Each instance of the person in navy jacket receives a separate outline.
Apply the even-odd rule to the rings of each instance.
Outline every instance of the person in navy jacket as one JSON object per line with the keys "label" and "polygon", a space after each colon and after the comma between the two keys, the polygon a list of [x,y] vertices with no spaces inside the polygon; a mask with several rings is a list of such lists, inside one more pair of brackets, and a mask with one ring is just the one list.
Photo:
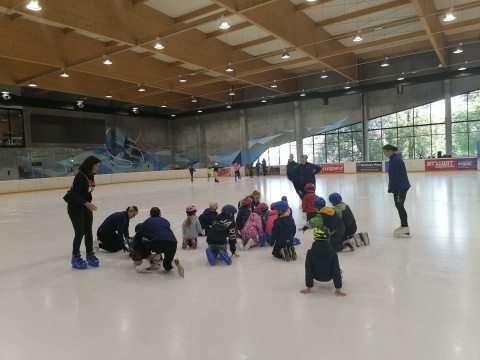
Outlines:
{"label": "person in navy jacket", "polygon": [[129,251],[124,241],[129,239],[129,227],[130,219],[134,218],[138,213],[138,208],[135,206],[129,206],[126,211],[116,212],[108,216],[99,227],[97,231],[97,247],[110,252],[116,252],[120,250]]}
{"label": "person in navy jacket", "polygon": [[382,148],[384,156],[389,157],[389,166],[388,175],[389,179],[388,186],[388,193],[393,193],[394,202],[399,214],[401,225],[400,227],[394,230],[394,235],[408,235],[410,232],[408,224],[408,220],[407,213],[404,207],[407,192],[411,186],[408,177],[404,161],[401,156],[397,154],[398,148],[390,144],[386,144]]}
{"label": "person in navy jacket", "polygon": [[291,172],[299,178],[300,187],[303,195],[302,200],[306,193],[305,186],[310,183],[316,185],[316,180],[315,175],[321,172],[322,168],[320,166],[307,162],[308,156],[306,155],[300,155],[300,163]]}

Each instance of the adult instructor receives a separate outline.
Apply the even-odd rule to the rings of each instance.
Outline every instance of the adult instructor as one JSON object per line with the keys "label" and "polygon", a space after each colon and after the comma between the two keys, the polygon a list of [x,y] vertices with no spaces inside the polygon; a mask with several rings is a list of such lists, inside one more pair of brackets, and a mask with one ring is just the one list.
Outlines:
{"label": "adult instructor", "polygon": [[321,172],[322,168],[320,166],[307,162],[308,156],[306,155],[300,155],[300,163],[298,166],[294,167],[292,173],[298,177],[301,188],[302,194],[302,200],[306,193],[305,186],[309,183],[316,184],[316,180],[315,175]]}

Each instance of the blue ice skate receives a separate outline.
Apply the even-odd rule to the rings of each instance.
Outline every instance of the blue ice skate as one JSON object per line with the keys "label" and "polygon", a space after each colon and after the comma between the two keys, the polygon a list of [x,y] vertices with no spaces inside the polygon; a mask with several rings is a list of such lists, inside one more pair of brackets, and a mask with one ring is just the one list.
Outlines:
{"label": "blue ice skate", "polygon": [[267,241],[268,239],[269,241],[270,236],[267,234],[265,232],[260,240],[259,246],[262,247],[264,247]]}
{"label": "blue ice skate", "polygon": [[220,256],[224,261],[227,265],[231,265],[232,264],[232,260],[230,256],[229,256],[225,250],[219,250],[219,254]]}
{"label": "blue ice skate", "polygon": [[72,255],[71,262],[72,268],[82,269],[86,269],[88,266],[87,262],[81,258],[81,254],[79,252],[78,254],[74,254]]}
{"label": "blue ice skate", "polygon": [[213,249],[207,248],[206,251],[206,253],[208,261],[212,266],[215,265],[216,261],[216,257],[212,250]]}
{"label": "blue ice skate", "polygon": [[89,252],[91,253],[87,253],[86,257],[88,264],[88,265],[96,267],[100,266],[99,265],[99,261],[97,257],[96,257],[94,252]]}
{"label": "blue ice skate", "polygon": [[293,244],[296,245],[300,245],[301,243],[300,239],[296,238],[293,239]]}

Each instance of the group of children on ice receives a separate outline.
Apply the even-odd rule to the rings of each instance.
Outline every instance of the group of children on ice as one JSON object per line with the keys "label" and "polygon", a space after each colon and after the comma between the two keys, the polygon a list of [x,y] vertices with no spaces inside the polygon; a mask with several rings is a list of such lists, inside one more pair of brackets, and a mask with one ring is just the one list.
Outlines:
{"label": "group of children on ice", "polygon": [[[298,259],[294,246],[300,243],[295,237],[297,229],[292,216],[292,211],[285,196],[279,201],[273,203],[269,206],[261,201],[261,193],[255,191],[238,202],[238,208],[230,204],[224,205],[218,213],[218,201],[211,201],[201,215],[197,217],[197,206],[188,204],[185,211],[187,216],[182,225],[182,249],[196,249],[198,236],[206,236],[207,247],[206,256],[209,263],[214,266],[219,259],[230,265],[233,257],[238,257],[237,250],[248,250],[254,247],[263,247],[268,243],[272,248],[272,256],[287,261]],[[349,206],[343,202],[340,193],[330,193],[329,200],[332,206],[327,206],[325,199],[315,194],[315,185],[310,183],[305,186],[306,193],[302,201],[302,209],[306,214],[306,224],[297,230],[304,232],[308,229],[313,229],[313,243],[306,256],[306,288],[301,293],[308,293],[313,285],[313,279],[320,281],[334,281],[337,296],[346,296],[341,290],[341,278],[337,252],[347,249],[354,251],[355,247],[369,244],[368,234],[364,232],[358,235],[355,218]],[[175,265],[182,278],[185,271],[176,256],[177,241],[168,221],[162,217],[160,209],[153,207],[150,212],[150,218],[135,227],[136,234],[134,238],[128,238],[128,223],[132,216],[127,216],[130,210],[138,211],[137,207],[128,207],[125,214],[115,213],[108,217],[100,227],[97,234],[99,241],[106,239],[105,230],[111,222],[112,231],[116,226],[118,238],[125,238],[125,244],[119,245],[117,249],[113,250],[100,243],[100,247],[108,251],[127,250],[135,263],[137,272],[148,272],[159,268],[163,259],[164,270],[171,270]],[[114,220],[122,220],[122,224],[113,225]]]}

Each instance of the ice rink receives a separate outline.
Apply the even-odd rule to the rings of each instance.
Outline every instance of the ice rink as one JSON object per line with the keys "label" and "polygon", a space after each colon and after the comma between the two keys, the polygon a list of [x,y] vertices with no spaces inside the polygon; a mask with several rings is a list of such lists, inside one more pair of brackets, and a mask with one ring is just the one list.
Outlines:
{"label": "ice rink", "polygon": [[[272,258],[270,247],[254,248],[233,259],[231,267],[219,262],[214,268],[208,264],[205,254],[205,237],[199,238],[199,249],[182,250],[179,242],[177,255],[185,269],[185,278],[178,277],[177,271],[138,275],[130,258],[124,252],[112,254],[99,250],[100,267],[77,271],[69,266],[73,231],[62,197],[66,190],[23,193],[0,196],[0,360],[154,359],[237,360],[256,359],[260,360],[321,359],[335,360],[478,359],[480,351],[480,240],[479,172],[409,173],[411,188],[405,201],[412,237],[394,238],[392,233],[400,224],[391,194],[387,194],[387,174],[323,175],[317,177],[317,194],[326,198],[332,192],[339,192],[355,213],[359,230],[369,232],[371,245],[339,253],[345,298],[336,298],[332,283],[316,283],[311,293],[306,296],[298,292],[304,287],[304,258],[313,241],[311,231],[296,234],[303,243],[297,247],[298,261],[287,262]],[[300,208],[300,200],[285,176],[240,179],[220,178],[220,184],[201,178],[167,181],[157,181],[98,186],[93,194],[98,210],[94,214],[94,231],[109,214],[135,204],[141,212],[130,223],[131,233],[136,224],[146,219],[151,206],[159,206],[180,241],[185,205],[194,204],[203,212],[212,198],[218,200],[221,207],[228,203],[235,205],[242,197],[256,189],[262,193],[262,200],[269,204],[284,195],[288,197],[296,224],[301,228],[305,220]]]}

